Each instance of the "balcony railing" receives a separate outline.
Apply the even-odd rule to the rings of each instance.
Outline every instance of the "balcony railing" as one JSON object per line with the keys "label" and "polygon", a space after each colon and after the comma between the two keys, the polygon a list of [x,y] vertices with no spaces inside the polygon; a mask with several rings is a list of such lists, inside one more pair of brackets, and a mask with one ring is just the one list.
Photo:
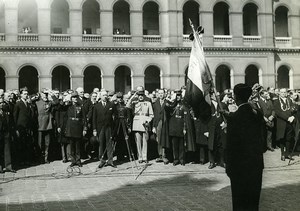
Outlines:
{"label": "balcony railing", "polygon": [[214,41],[215,42],[223,42],[221,43],[228,42],[232,42],[232,36],[230,35],[213,35]]}
{"label": "balcony railing", "polygon": [[243,39],[244,43],[254,43],[261,42],[261,36],[243,36]]}
{"label": "balcony railing", "polygon": [[38,34],[33,34],[29,33],[31,34],[18,34],[18,41],[24,42],[22,41],[29,42],[37,42],[39,41],[39,37]]}
{"label": "balcony railing", "polygon": [[118,42],[127,43],[132,41],[132,39],[131,35],[113,35],[113,42]]}
{"label": "balcony railing", "polygon": [[190,42],[192,40],[189,39],[189,35],[185,34],[183,36],[183,42],[186,43]]}
{"label": "balcony railing", "polygon": [[50,39],[51,42],[70,42],[71,40],[71,36],[68,34],[51,34]]}
{"label": "balcony railing", "polygon": [[82,42],[101,42],[102,40],[102,39],[101,35],[93,34],[86,34],[82,35]]}
{"label": "balcony railing", "polygon": [[292,37],[275,37],[276,44],[282,44],[286,45],[287,44],[291,44],[292,40]]}
{"label": "balcony railing", "polygon": [[0,33],[0,42],[3,41],[5,41],[5,34],[4,33]]}
{"label": "balcony railing", "polygon": [[148,43],[160,43],[161,41],[161,36],[159,35],[143,35],[143,42]]}

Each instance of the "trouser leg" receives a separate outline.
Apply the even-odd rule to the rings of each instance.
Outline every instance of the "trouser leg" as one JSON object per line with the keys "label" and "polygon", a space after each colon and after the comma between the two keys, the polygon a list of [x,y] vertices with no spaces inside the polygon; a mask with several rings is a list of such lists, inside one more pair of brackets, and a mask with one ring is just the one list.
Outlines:
{"label": "trouser leg", "polygon": [[209,150],[208,152],[209,158],[209,162],[211,163],[215,163],[215,152],[213,150]]}
{"label": "trouser leg", "polygon": [[76,148],[75,157],[75,162],[76,164],[80,164],[81,162],[80,158],[81,146],[81,142],[80,140],[82,139],[76,139],[75,142],[75,150]]}
{"label": "trouser leg", "polygon": [[45,161],[48,162],[49,160],[49,150],[51,135],[50,131],[46,131],[48,132],[45,132],[45,138],[44,136],[45,146]]}
{"label": "trouser leg", "polygon": [[9,133],[8,132],[4,134],[4,165],[7,170],[12,170],[11,153],[11,137]]}
{"label": "trouser leg", "polygon": [[142,142],[143,140],[142,149],[142,160],[146,161],[147,159],[147,148],[148,142],[147,144],[148,137],[146,133],[143,133]]}
{"label": "trouser leg", "polygon": [[104,128],[102,128],[99,134],[99,138],[98,136],[99,142],[99,160],[103,159],[104,157],[103,152],[104,154],[104,141],[105,137]]}
{"label": "trouser leg", "polygon": [[67,156],[65,148],[65,144],[61,144],[62,160],[67,160]]}
{"label": "trouser leg", "polygon": [[183,138],[178,138],[179,142],[178,144],[179,144],[178,148],[179,152],[178,154],[179,156],[179,160],[181,164],[185,164],[185,151],[184,142]]}
{"label": "trouser leg", "polygon": [[105,131],[105,138],[107,150],[108,163],[112,163],[113,161],[113,141],[111,139],[111,128],[109,127],[110,128],[106,128]]}
{"label": "trouser leg", "polygon": [[76,144],[74,139],[72,138],[70,139],[70,143],[71,157],[71,163],[74,164],[76,163],[76,155],[75,157],[76,149]]}
{"label": "trouser leg", "polygon": [[178,162],[179,160],[179,138],[177,137],[172,137],[173,150],[173,154],[174,162]]}
{"label": "trouser leg", "polygon": [[200,145],[200,162],[203,163],[205,162],[205,150],[204,146]]}
{"label": "trouser leg", "polygon": [[138,159],[139,161],[143,160],[142,153],[142,132],[136,132],[135,135],[136,143],[138,154]]}

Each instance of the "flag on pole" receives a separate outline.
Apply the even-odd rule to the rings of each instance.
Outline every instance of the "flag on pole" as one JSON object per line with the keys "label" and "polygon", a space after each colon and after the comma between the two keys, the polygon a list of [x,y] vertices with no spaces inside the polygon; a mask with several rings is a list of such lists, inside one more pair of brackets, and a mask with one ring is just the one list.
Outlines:
{"label": "flag on pole", "polygon": [[191,36],[193,40],[191,53],[190,57],[187,78],[188,76],[185,97],[186,102],[193,108],[196,117],[207,116],[211,114],[210,107],[211,104],[210,93],[213,87],[213,83],[211,74],[207,63],[205,57],[203,49],[202,40],[202,36],[201,32],[197,32],[196,33],[191,23],[193,30],[193,36]]}

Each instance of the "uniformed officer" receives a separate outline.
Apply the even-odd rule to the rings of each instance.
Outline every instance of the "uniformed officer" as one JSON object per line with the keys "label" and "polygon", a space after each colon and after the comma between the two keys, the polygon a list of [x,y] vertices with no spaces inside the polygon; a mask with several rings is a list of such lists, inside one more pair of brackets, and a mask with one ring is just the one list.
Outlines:
{"label": "uniformed officer", "polygon": [[[145,101],[145,92],[141,90],[137,92],[136,92],[129,101],[128,101],[126,106],[133,109],[133,116],[134,114],[132,129],[135,133],[135,137],[137,146],[138,156],[139,163],[145,162],[147,163],[148,162],[147,155],[147,150],[149,135],[148,133],[150,129],[151,131],[150,124],[151,121],[154,116],[152,107],[151,102],[147,101]],[[133,100],[136,99],[138,100]]]}
{"label": "uniformed officer", "polygon": [[71,95],[71,103],[73,103],[69,106],[65,116],[66,122],[66,137],[69,138],[70,142],[71,152],[71,167],[77,165],[82,168],[82,166],[80,158],[80,142],[82,139],[82,137],[86,135],[86,132],[87,128],[86,128],[84,119],[85,115],[81,104],[78,103],[78,96],[77,92],[73,92]]}

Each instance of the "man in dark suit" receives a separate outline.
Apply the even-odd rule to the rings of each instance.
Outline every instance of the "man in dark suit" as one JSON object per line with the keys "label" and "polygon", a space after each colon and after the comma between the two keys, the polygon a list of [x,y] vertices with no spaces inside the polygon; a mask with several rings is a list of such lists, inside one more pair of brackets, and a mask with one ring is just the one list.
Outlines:
{"label": "man in dark suit", "polygon": [[269,93],[265,90],[261,90],[259,94],[260,96],[258,99],[258,105],[263,114],[265,122],[266,122],[266,133],[265,137],[266,137],[267,146],[268,150],[273,151],[274,151],[273,147],[272,146],[272,135],[274,128],[275,111],[274,110],[272,101],[270,99]]}
{"label": "man in dark suit", "polygon": [[293,124],[295,123],[295,118],[293,115],[293,104],[290,98],[287,97],[287,89],[283,88],[281,90],[280,88],[279,98],[275,100],[274,101],[274,109],[276,114],[277,120],[277,125],[276,138],[278,142],[279,140],[281,151],[281,160],[285,162],[285,158],[287,158],[292,159],[289,150],[290,152],[290,145],[293,140],[294,140],[295,134],[294,128]]}
{"label": "man in dark suit", "polygon": [[166,156],[165,149],[166,148],[163,148],[161,144],[162,132],[162,127],[164,114],[165,100],[165,93],[164,89],[160,89],[159,91],[158,89],[158,97],[157,101],[153,104],[153,110],[154,114],[153,123],[153,128],[152,132],[156,134],[156,138],[158,147],[158,153],[159,157],[156,160],[156,162],[164,162],[164,164],[168,164],[169,162]]}
{"label": "man in dark suit", "polygon": [[23,88],[21,89],[20,90],[20,99],[16,104],[14,108],[14,120],[16,127],[16,134],[19,140],[18,151],[19,159],[18,159],[21,164],[24,164],[29,165],[31,148],[30,131],[31,111],[30,106],[27,101],[28,99],[28,92],[27,88]]}
{"label": "man in dark suit", "polygon": [[263,115],[258,111],[253,109],[248,102],[248,100],[252,93],[251,88],[245,84],[237,84],[234,88],[234,93],[235,101],[238,106],[238,111],[226,115],[227,119],[227,155],[226,172],[231,182],[233,211],[249,210],[254,211],[259,209],[259,203],[262,181],[262,175],[264,166],[263,159],[263,153],[266,149],[263,136],[263,130],[264,124]]}
{"label": "man in dark suit", "polygon": [[[112,136],[113,120],[113,116],[115,112],[115,107],[113,103],[108,101],[108,93],[104,90],[100,92],[101,101],[99,103],[94,106],[93,115],[93,135],[99,137],[99,157],[100,161],[99,168],[102,168],[106,164],[110,166],[115,167],[113,163],[113,149]],[[107,154],[108,161],[103,160],[104,154],[104,144],[106,144]]]}

